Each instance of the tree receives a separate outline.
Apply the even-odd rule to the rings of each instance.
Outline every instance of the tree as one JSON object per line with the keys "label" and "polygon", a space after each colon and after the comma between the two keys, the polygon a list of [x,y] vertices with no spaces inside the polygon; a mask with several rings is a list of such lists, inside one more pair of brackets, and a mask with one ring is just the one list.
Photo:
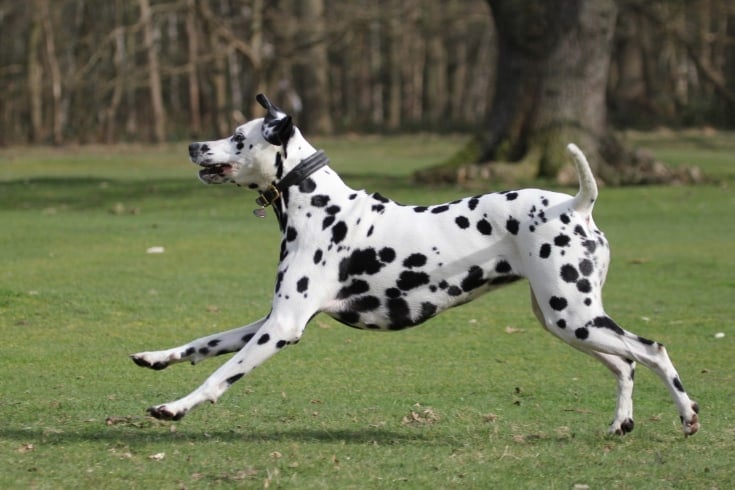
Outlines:
{"label": "tree", "polygon": [[[494,101],[478,138],[456,158],[436,168],[417,174],[420,180],[445,181],[470,180],[481,176],[513,180],[523,180],[541,176],[558,178],[570,182],[574,177],[567,172],[568,162],[564,149],[569,142],[576,142],[585,152],[600,178],[611,183],[647,182],[668,178],[669,173],[644,154],[632,152],[619,143],[607,122],[606,92],[618,6],[615,0],[560,0],[553,2],[545,0],[487,0],[494,17],[498,40],[497,78]],[[469,157],[480,163],[493,162],[490,166],[463,166]]]}
{"label": "tree", "polygon": [[154,27],[149,0],[139,0],[139,4],[144,40],[144,44],[147,56],[149,75],[149,88],[154,124],[155,141],[162,142],[166,140],[166,113],[163,101],[161,75],[160,66],[154,32]]}

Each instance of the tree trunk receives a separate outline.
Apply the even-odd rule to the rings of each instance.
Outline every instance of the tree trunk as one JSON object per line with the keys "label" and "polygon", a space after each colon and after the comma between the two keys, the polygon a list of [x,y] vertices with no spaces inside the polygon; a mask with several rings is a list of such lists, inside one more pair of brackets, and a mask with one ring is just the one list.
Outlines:
{"label": "tree trunk", "polygon": [[52,131],[53,143],[58,145],[62,143],[63,138],[62,101],[62,89],[61,72],[56,52],[56,47],[54,37],[53,25],[50,15],[48,0],[37,0],[37,8],[39,13],[45,41],[45,53],[49,69],[52,97]]}
{"label": "tree trunk", "polygon": [[304,0],[297,3],[297,13],[301,21],[304,48],[302,57],[294,63],[294,76],[296,88],[303,101],[303,111],[310,116],[300,121],[303,131],[325,134],[333,132],[333,124],[329,107],[328,91],[329,84],[327,79],[328,69],[324,0]]}
{"label": "tree trunk", "polygon": [[[560,183],[575,184],[576,178],[564,149],[572,141],[583,149],[599,179],[614,184],[652,183],[701,180],[701,173],[685,167],[674,171],[644,153],[631,151],[620,144],[607,124],[606,93],[617,7],[615,0],[559,0],[555,2],[544,0],[487,0],[492,10],[498,35],[497,81],[494,101],[481,136],[445,164],[416,174],[419,180],[465,182],[483,179],[526,181],[540,176],[556,178]],[[484,165],[465,165],[468,161],[474,160]]]}
{"label": "tree trunk", "polygon": [[166,138],[166,114],[163,102],[161,76],[158,55],[154,38],[153,25],[149,0],[139,0],[139,4],[144,38],[144,45],[146,50],[149,73],[149,86],[154,124],[154,134],[156,142],[163,142]]}
{"label": "tree trunk", "polygon": [[27,61],[27,77],[30,117],[30,136],[31,142],[38,143],[44,138],[43,117],[43,75],[41,63],[39,59],[39,52],[41,40],[42,30],[41,22],[37,10],[31,24],[28,40]]}
{"label": "tree trunk", "polygon": [[481,161],[501,160],[520,163],[522,175],[555,176],[568,161],[564,151],[566,144],[573,141],[583,148],[591,162],[601,162],[601,144],[607,137],[605,95],[612,37],[617,11],[614,0],[585,1],[581,0],[562,0],[558,2],[539,0],[488,0],[495,17],[499,38],[498,81],[497,90],[484,136]]}
{"label": "tree trunk", "polygon": [[199,135],[201,132],[201,126],[200,87],[198,76],[199,34],[196,23],[196,13],[194,0],[187,0],[187,9],[185,22],[187,37],[187,54],[188,60],[186,69],[188,82],[189,116],[190,114],[189,130],[192,135]]}

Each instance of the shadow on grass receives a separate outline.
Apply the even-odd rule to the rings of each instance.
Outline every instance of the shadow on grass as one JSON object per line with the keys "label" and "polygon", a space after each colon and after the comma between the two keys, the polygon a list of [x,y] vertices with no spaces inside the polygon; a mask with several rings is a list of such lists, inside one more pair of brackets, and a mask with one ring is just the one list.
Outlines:
{"label": "shadow on grass", "polygon": [[13,428],[0,428],[0,439],[13,440],[22,443],[32,442],[47,445],[64,445],[83,442],[88,443],[100,442],[142,444],[179,441],[184,442],[275,442],[326,443],[335,442],[353,444],[375,444],[386,445],[414,441],[430,442],[422,433],[408,431],[400,432],[378,428],[352,429],[311,429],[301,428],[289,430],[266,431],[241,428],[225,431],[215,431],[187,432],[183,430],[171,431],[168,425],[153,423],[145,427],[115,426],[91,424],[83,429],[66,431],[60,430]]}

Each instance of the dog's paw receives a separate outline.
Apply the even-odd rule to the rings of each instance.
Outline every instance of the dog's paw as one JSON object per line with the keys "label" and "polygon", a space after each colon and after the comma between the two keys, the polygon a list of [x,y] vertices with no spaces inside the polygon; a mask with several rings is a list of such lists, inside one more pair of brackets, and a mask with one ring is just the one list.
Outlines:
{"label": "dog's paw", "polygon": [[151,360],[147,358],[147,353],[131,354],[130,357],[136,365],[143,367],[149,368],[155,370],[161,370],[166,368],[169,366],[169,362],[157,361]]}
{"label": "dog's paw", "polygon": [[151,407],[147,409],[147,413],[151,416],[157,419],[162,420],[170,420],[174,421],[179,420],[186,415],[186,411],[174,411],[170,409],[165,405],[160,405]]}
{"label": "dog's paw", "polygon": [[634,420],[631,418],[627,418],[621,421],[616,421],[612,423],[608,431],[608,434],[622,436],[633,431],[634,427]]}
{"label": "dog's paw", "polygon": [[681,416],[682,424],[682,429],[686,437],[690,436],[694,434],[699,430],[700,426],[698,416],[699,411],[699,407],[696,402],[692,402],[691,409],[692,407],[692,414],[688,417]]}

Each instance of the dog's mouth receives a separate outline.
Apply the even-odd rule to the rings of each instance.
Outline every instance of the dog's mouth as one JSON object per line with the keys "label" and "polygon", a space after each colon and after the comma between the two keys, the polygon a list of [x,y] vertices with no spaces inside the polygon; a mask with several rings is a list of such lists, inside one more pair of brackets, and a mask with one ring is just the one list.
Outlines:
{"label": "dog's mouth", "polygon": [[208,164],[199,163],[199,166],[202,167],[198,174],[199,178],[202,182],[215,184],[233,181],[231,177],[233,169],[233,165],[228,163]]}

